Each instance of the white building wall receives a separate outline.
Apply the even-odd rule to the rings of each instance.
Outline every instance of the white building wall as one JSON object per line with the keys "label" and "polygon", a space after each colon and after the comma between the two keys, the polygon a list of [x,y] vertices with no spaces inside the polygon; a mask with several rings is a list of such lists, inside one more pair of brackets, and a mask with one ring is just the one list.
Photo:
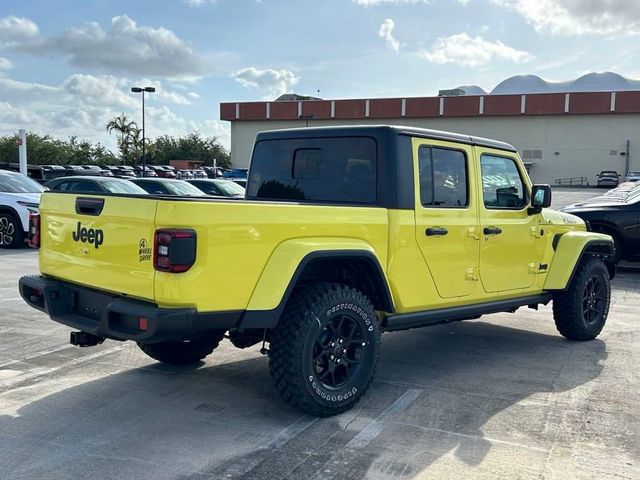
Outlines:
{"label": "white building wall", "polygon": [[[485,137],[508,142],[516,147],[521,154],[525,150],[542,150],[542,159],[535,159],[530,174],[534,182],[554,184],[555,179],[561,178],[585,176],[591,185],[595,183],[597,173],[603,170],[615,170],[625,175],[626,156],[620,155],[626,150],[626,141],[630,139],[630,170],[640,170],[640,114],[619,114],[601,115],[570,115],[503,117],[477,117],[469,118],[459,117],[410,119],[406,118],[378,120],[310,120],[308,126],[326,126],[368,124],[380,124],[403,125],[435,129]],[[234,167],[248,167],[253,143],[258,131],[300,127],[305,127],[305,121],[233,121],[231,127],[231,154]]]}

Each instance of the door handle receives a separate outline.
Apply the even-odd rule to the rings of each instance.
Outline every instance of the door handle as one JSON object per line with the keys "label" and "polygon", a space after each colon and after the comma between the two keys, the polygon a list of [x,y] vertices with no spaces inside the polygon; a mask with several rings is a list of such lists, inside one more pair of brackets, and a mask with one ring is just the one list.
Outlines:
{"label": "door handle", "polygon": [[428,236],[443,236],[448,234],[448,230],[446,228],[440,227],[430,227],[426,229],[425,234]]}
{"label": "door handle", "polygon": [[483,232],[486,235],[497,235],[502,233],[502,229],[498,227],[490,226],[492,227],[484,227]]}

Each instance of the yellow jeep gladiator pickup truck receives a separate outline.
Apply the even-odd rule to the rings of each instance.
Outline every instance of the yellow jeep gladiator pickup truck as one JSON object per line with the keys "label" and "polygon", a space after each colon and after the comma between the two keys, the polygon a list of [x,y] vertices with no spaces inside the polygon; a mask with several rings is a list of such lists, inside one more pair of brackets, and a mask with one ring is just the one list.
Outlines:
{"label": "yellow jeep gladiator pickup truck", "polygon": [[348,410],[364,395],[374,376],[379,354],[381,332],[409,329],[546,304],[553,300],[553,314],[558,331],[571,340],[593,340],[604,326],[609,310],[613,244],[610,236],[591,232],[580,218],[550,210],[551,192],[549,185],[532,185],[515,148],[505,143],[466,135],[411,128],[383,126],[357,126],[282,130],[258,133],[253,151],[245,199],[44,192],[38,217],[31,218],[31,242],[39,245],[40,276],[24,276],[19,283],[20,293],[27,303],[77,331],[71,333],[72,344],[91,347],[107,339],[135,341],[146,354],[162,362],[178,364],[198,362],[212,352],[225,336],[240,349],[261,343],[278,390],[286,401],[304,412],[324,416]]}

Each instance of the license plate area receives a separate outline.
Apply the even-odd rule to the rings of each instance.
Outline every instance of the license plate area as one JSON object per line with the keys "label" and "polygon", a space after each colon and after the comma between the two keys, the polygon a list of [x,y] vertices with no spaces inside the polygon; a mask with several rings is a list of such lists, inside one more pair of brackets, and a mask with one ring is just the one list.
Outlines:
{"label": "license plate area", "polygon": [[85,290],[72,288],[70,289],[71,309],[73,314],[94,320],[95,321],[100,321],[104,312],[106,311],[108,305],[112,302],[115,297],[108,295],[90,292]]}

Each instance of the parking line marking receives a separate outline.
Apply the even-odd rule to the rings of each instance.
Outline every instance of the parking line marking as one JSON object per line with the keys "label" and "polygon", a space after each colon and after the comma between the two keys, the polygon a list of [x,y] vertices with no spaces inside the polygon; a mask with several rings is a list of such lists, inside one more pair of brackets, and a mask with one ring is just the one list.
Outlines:
{"label": "parking line marking", "polygon": [[0,381],[0,387],[9,387],[10,389],[0,392],[0,397],[13,391],[12,387],[29,380],[53,373],[67,367],[75,366],[83,363],[121,350],[125,348],[125,345],[121,345],[109,349],[65,362],[55,367],[45,368],[41,367],[28,371],[21,375],[13,377],[3,381]]}
{"label": "parking line marking", "polygon": [[386,409],[372,422],[366,427],[346,445],[346,449],[358,449],[366,446],[380,434],[384,427],[386,422],[390,420],[397,415],[408,408],[420,395],[425,390],[419,389],[409,389],[402,394],[397,400]]}
{"label": "parking line marking", "polygon": [[273,449],[278,449],[315,423],[319,419],[314,417],[303,416],[292,423],[280,431],[272,441],[268,444],[266,448]]}
{"label": "parking line marking", "polygon": [[0,303],[5,302],[9,302],[13,301],[22,300],[22,297],[18,296],[16,297],[4,298],[0,298]]}
{"label": "parking line marking", "polygon": [[53,348],[33,353],[26,357],[17,359],[0,364],[0,369],[20,362],[25,362],[38,357],[64,350],[74,348],[74,346],[68,343]]}

